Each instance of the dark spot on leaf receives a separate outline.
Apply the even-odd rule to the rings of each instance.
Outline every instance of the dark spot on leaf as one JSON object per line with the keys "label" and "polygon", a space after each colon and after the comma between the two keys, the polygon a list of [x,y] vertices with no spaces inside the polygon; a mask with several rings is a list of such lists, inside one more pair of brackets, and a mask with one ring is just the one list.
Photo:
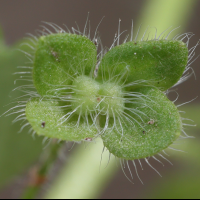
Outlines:
{"label": "dark spot on leaf", "polygon": [[150,124],[154,124],[154,120],[151,120],[147,123]]}
{"label": "dark spot on leaf", "polygon": [[91,142],[92,140],[93,139],[89,137],[84,139],[86,140],[84,141],[88,141]]}
{"label": "dark spot on leaf", "polygon": [[41,125],[42,128],[44,128],[46,123],[44,122],[42,122]]}
{"label": "dark spot on leaf", "polygon": [[56,52],[51,49],[51,54],[57,59],[55,60],[59,62],[61,61],[57,58],[59,57],[57,52]]}
{"label": "dark spot on leaf", "polygon": [[97,97],[97,102],[100,102],[101,98],[99,97]]}

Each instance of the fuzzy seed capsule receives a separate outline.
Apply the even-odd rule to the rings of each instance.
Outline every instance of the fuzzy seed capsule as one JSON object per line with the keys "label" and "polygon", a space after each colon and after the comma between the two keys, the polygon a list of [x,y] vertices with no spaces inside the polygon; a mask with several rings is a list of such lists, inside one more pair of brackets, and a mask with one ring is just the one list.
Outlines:
{"label": "fuzzy seed capsule", "polygon": [[97,108],[98,102],[98,98],[99,84],[93,79],[89,77],[83,75],[76,78],[75,79],[72,85],[72,92],[73,90],[72,99],[72,109],[75,109],[77,114],[85,115],[85,114],[89,115],[89,113],[96,110]]}
{"label": "fuzzy seed capsule", "polygon": [[116,115],[117,116],[123,111],[124,107],[124,102],[122,88],[115,83],[103,83],[101,86],[99,93],[99,96],[100,94],[102,100],[101,101],[99,105],[102,115],[103,114],[109,113],[107,114],[110,116]]}

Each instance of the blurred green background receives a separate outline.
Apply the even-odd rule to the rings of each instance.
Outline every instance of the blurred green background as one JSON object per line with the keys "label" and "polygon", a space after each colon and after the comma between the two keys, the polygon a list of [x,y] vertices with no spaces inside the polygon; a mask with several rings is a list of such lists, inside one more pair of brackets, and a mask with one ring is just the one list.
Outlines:
{"label": "blurred green background", "polygon": [[[200,38],[200,27],[199,23],[200,15],[200,1],[190,0],[85,0],[44,0],[40,1],[30,0],[19,0],[15,1],[7,0],[0,0],[0,77],[0,115],[16,104],[10,104],[14,98],[18,97],[23,94],[17,91],[11,92],[15,87],[25,83],[19,81],[16,86],[14,83],[16,76],[11,74],[17,71],[17,66],[26,66],[28,61],[22,53],[16,50],[27,33],[35,33],[42,21],[53,22],[61,26],[65,24],[69,27],[76,26],[75,21],[79,24],[81,30],[83,30],[88,12],[90,12],[90,21],[93,34],[102,17],[106,16],[98,29],[104,46],[110,46],[118,27],[118,20],[121,19],[121,31],[126,30],[130,32],[132,18],[134,22],[134,35],[142,23],[140,34],[143,33],[148,25],[157,28],[158,34],[171,26],[174,28],[181,26],[176,33],[192,32],[195,34],[189,43],[189,48],[193,47]],[[116,162],[112,159],[109,166],[105,169],[108,157],[104,156],[103,165],[99,174],[99,168],[102,148],[101,144],[93,145],[87,145],[86,149],[84,145],[76,145],[70,152],[66,151],[63,156],[65,161],[58,163],[54,172],[60,176],[54,181],[54,178],[50,179],[51,184],[47,184],[42,190],[42,195],[47,194],[47,197],[84,198],[200,198],[200,175],[199,171],[200,167],[200,144],[199,128],[200,126],[200,97],[192,102],[179,108],[187,112],[182,117],[192,119],[197,126],[195,127],[187,127],[186,132],[190,135],[195,136],[195,139],[189,139],[181,141],[177,148],[187,152],[187,153],[168,151],[170,155],[169,160],[175,165],[172,166],[164,160],[165,167],[152,160],[151,162],[156,169],[164,176],[161,178],[151,169],[144,164],[144,170],[138,169],[139,173],[144,185],[141,184],[132,168],[134,179],[134,185],[129,182]],[[36,138],[34,140],[25,127],[22,133],[18,133],[21,127],[20,123],[11,124],[15,116],[0,117],[0,198],[18,198],[26,184],[27,175],[31,166],[35,164],[44,148],[42,144],[42,138]],[[200,84],[200,75],[199,58],[192,65],[196,75],[197,79],[193,76],[187,81],[178,87],[176,90],[179,94],[179,98],[176,103],[177,105],[191,100],[200,94],[199,86]],[[200,46],[196,50],[196,55],[200,55]],[[25,51],[29,51],[26,47],[22,47]],[[128,175],[128,169],[125,170]]]}

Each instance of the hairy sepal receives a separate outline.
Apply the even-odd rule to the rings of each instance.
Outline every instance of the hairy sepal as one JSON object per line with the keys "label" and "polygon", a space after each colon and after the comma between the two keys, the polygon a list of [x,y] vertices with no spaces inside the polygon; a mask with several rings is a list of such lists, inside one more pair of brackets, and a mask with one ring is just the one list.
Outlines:
{"label": "hairy sepal", "polygon": [[[131,83],[140,80],[145,80],[145,84],[153,85],[154,86],[159,87],[160,90],[164,91],[168,89],[178,82],[183,73],[188,61],[188,49],[185,43],[181,41],[173,40],[151,40],[147,41],[128,42],[115,47],[110,50],[103,58],[99,67],[99,78],[103,77],[105,79],[121,79],[121,82]],[[134,89],[139,86],[134,84],[128,88],[130,90]]]}
{"label": "hairy sepal", "polygon": [[126,105],[128,108],[126,112],[128,114],[124,114],[114,120],[110,118],[110,122],[109,126],[101,136],[103,140],[105,146],[111,153],[117,157],[129,160],[139,159],[149,157],[154,155],[165,149],[170,145],[180,136],[182,128],[182,124],[180,116],[178,111],[175,105],[159,90],[155,88],[149,87],[144,87],[136,91],[143,95],[142,99],[137,100],[131,104],[131,103]]}
{"label": "hairy sepal", "polygon": [[76,114],[72,115],[69,119],[65,121],[65,118],[62,117],[71,112],[69,111],[64,111],[67,110],[63,108],[58,101],[54,100],[47,100],[36,98],[34,98],[27,103],[26,107],[26,111],[25,111],[27,119],[36,133],[39,135],[45,136],[50,138],[54,138],[66,141],[79,141],[84,140],[87,138],[94,138],[97,133],[97,131],[94,124],[93,123],[89,118],[87,122],[82,119],[77,115]]}
{"label": "hairy sepal", "polygon": [[33,76],[34,84],[39,94],[43,96],[57,96],[61,95],[69,89],[68,86],[72,84],[74,78],[80,75],[89,75],[93,73],[97,60],[97,54],[95,45],[90,41],[87,37],[73,34],[63,33],[59,33],[55,34],[51,34],[46,36],[39,37],[36,48],[34,61],[33,66]]}

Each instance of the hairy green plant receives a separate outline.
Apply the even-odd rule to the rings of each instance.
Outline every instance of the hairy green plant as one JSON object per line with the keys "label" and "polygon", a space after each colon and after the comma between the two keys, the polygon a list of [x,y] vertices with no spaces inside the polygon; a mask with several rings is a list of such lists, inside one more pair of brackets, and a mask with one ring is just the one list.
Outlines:
{"label": "hairy green plant", "polygon": [[[156,33],[151,39],[143,39],[149,30],[147,29],[142,38],[138,41],[137,35],[133,40],[133,30],[129,42],[127,36],[121,45],[120,38],[121,34],[119,29],[113,43],[109,49],[104,48],[98,35],[96,30],[92,39],[86,23],[83,33],[73,28],[67,31],[52,23],[45,23],[55,31],[51,31],[50,28],[43,26],[40,37],[32,36],[30,39],[33,45],[27,44],[33,50],[32,54],[25,53],[31,60],[32,66],[22,68],[27,70],[18,74],[31,74],[31,78],[32,84],[19,87],[27,94],[24,95],[29,97],[27,101],[19,101],[19,104],[11,110],[20,113],[14,121],[18,121],[26,117],[27,121],[22,127],[31,126],[32,132],[50,138],[55,138],[59,140],[80,142],[81,141],[92,141],[99,137],[103,140],[104,145],[109,151],[113,155],[121,159],[128,160],[132,160],[135,168],[137,172],[136,164],[134,160],[138,159],[140,166],[141,164],[140,159],[145,159],[146,163],[154,169],[149,162],[148,158],[151,157],[160,162],[155,156],[157,154],[164,159],[166,159],[161,152],[165,153],[165,150],[179,138],[189,138],[183,129],[184,124],[177,108],[174,103],[167,98],[170,88],[176,86],[186,80],[192,73],[188,74],[196,46],[188,50],[189,40],[193,34],[187,33],[175,36],[173,39],[167,39],[173,30],[169,32],[165,31],[157,37]],[[26,108],[18,111],[14,110],[22,107]]]}

